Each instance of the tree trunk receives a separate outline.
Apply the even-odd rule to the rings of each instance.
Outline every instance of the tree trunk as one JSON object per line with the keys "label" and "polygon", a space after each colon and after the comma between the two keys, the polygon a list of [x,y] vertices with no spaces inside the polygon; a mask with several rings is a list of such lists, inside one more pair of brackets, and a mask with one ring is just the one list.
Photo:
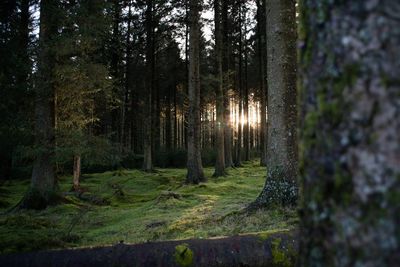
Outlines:
{"label": "tree trunk", "polygon": [[153,79],[152,83],[153,85],[153,95],[152,93],[153,102],[152,107],[153,105],[152,117],[153,115],[152,122],[152,129],[151,131],[153,135],[152,140],[152,150],[153,160],[154,160],[156,153],[159,151],[160,147],[160,133],[161,129],[160,124],[161,117],[160,100],[160,95],[159,88],[160,86],[158,76],[159,75],[157,71],[158,71],[156,67],[157,64],[155,54],[155,45],[156,47],[155,40],[155,29],[153,26],[153,52],[154,56],[153,61],[154,59],[153,68],[154,70],[152,75]]}
{"label": "tree trunk", "polygon": [[261,151],[260,166],[267,166],[267,135],[268,131],[267,126],[267,94],[266,77],[266,73],[265,69],[267,68],[266,64],[266,41],[265,37],[266,32],[265,27],[265,0],[257,0],[257,37],[259,53],[259,67],[260,89],[260,108],[261,122],[260,137]]}
{"label": "tree trunk", "polygon": [[264,188],[254,203],[251,204],[249,208],[254,208],[276,204],[285,206],[295,204],[297,200],[297,145],[296,140],[297,136],[296,131],[297,124],[296,89],[296,20],[295,1],[291,0],[271,0],[267,2],[267,31],[268,53],[268,103],[269,107],[268,140],[268,165],[267,179]]}
{"label": "tree trunk", "polygon": [[[172,119],[172,115],[171,98],[172,90],[169,90],[169,92],[166,98],[166,116],[165,121],[165,146],[168,151],[170,151],[172,148],[172,125],[171,121]],[[172,88],[175,89],[176,87]]]}
{"label": "tree trunk", "polygon": [[217,143],[216,147],[217,153],[215,168],[214,177],[225,176],[225,153],[224,149],[225,143],[224,139],[225,135],[224,130],[224,106],[223,83],[222,60],[222,42],[221,19],[221,0],[214,0],[215,27],[215,40],[216,60],[216,64],[218,84],[216,88],[216,106],[217,116],[216,133]]}
{"label": "tree trunk", "polygon": [[400,266],[400,203],[399,199],[400,179],[400,146],[399,142],[400,122],[399,118],[400,110],[400,61],[399,1],[330,1],[324,5],[317,5],[317,1],[306,0],[300,3],[301,21],[300,25],[301,53],[301,96],[304,105],[302,115],[301,146],[302,150],[300,162],[303,192],[302,215],[302,266]]}
{"label": "tree trunk", "polygon": [[229,5],[227,0],[222,0],[222,6],[221,15],[222,25],[221,23],[222,31],[222,42],[221,46],[222,52],[222,61],[223,83],[224,93],[223,91],[224,99],[224,120],[225,124],[224,131],[224,135],[225,166],[226,168],[233,167],[232,146],[232,121],[231,117],[230,96],[230,89],[231,85],[230,76],[229,69],[230,71],[229,55],[230,51],[229,34],[229,26],[228,17]]}
{"label": "tree trunk", "polygon": [[[121,33],[120,26],[122,22],[122,6],[119,0],[111,0],[112,8],[112,26],[111,47],[110,51],[111,53],[110,72],[113,78],[113,93],[119,97],[124,94],[121,92],[123,91],[122,78],[123,74],[121,68],[122,62],[121,53],[122,55],[121,46]],[[121,130],[122,126],[124,98],[121,99],[122,105],[118,108],[112,109],[109,111],[110,113],[107,123],[109,124],[107,128],[107,133],[115,131],[116,135],[112,134],[112,141],[120,143],[122,139],[123,134]],[[118,149],[121,149],[121,143]]]}
{"label": "tree trunk", "polygon": [[153,0],[146,0],[147,7],[146,12],[146,83],[147,95],[145,98],[145,113],[143,125],[144,129],[144,155],[143,170],[147,172],[153,171],[153,153],[152,145],[153,141],[152,122],[153,117],[152,115],[153,111],[154,73],[154,59],[153,24]]}
{"label": "tree trunk", "polygon": [[57,34],[58,26],[57,2],[49,0],[42,0],[40,4],[40,24],[39,45],[38,66],[35,102],[35,145],[37,149],[36,157],[33,166],[30,189],[21,203],[20,207],[23,208],[41,209],[45,208],[54,201],[56,183],[54,166],[55,146],[54,121],[55,107],[54,98],[55,90],[53,78],[54,61],[53,48],[50,46]]}
{"label": "tree trunk", "polygon": [[241,161],[242,153],[241,154],[242,146],[242,133],[243,125],[241,120],[243,112],[242,90],[240,88],[239,91],[239,99],[238,103],[239,107],[238,114],[239,118],[238,123],[238,132],[235,147],[236,147],[235,164],[236,167],[241,167],[242,165]]}
{"label": "tree trunk", "polygon": [[179,137],[178,133],[179,131],[178,114],[177,94],[177,89],[175,89],[174,92],[174,147],[175,149],[180,147],[179,144]]}
{"label": "tree trunk", "polygon": [[242,10],[243,8],[243,20],[244,32],[243,36],[244,40],[244,50],[243,48],[244,56],[244,108],[244,117],[245,119],[243,133],[243,138],[245,154],[245,161],[249,161],[250,159],[250,128],[249,105],[249,99],[248,76],[248,48],[247,39],[246,32],[247,34],[246,8],[243,2]]}
{"label": "tree trunk", "polygon": [[187,133],[187,141],[188,145],[187,154],[188,158],[187,163],[187,168],[188,170],[186,180],[187,183],[193,183],[195,184],[206,181],[203,170],[201,155],[201,140],[200,126],[201,122],[200,117],[200,64],[199,56],[200,58],[199,50],[200,28],[200,12],[201,4],[199,0],[189,0],[190,9],[189,22],[190,23],[189,38],[189,90],[188,94],[189,98],[188,126]]}
{"label": "tree trunk", "polygon": [[73,188],[76,192],[77,191],[80,189],[81,166],[81,157],[80,155],[76,155],[74,156],[73,167]]}
{"label": "tree trunk", "polygon": [[127,27],[126,38],[126,54],[125,77],[125,88],[124,95],[123,104],[121,108],[121,121],[120,148],[121,152],[128,144],[127,140],[129,136],[127,119],[128,115],[129,107],[129,97],[132,97],[131,82],[131,61],[132,53],[130,37],[131,35],[131,26],[132,18],[131,11],[132,5],[131,1],[128,1]]}
{"label": "tree trunk", "polygon": [[236,155],[235,166],[238,167],[242,166],[241,162],[242,160],[243,131],[244,129],[243,113],[244,101],[244,92],[243,69],[243,31],[242,27],[243,23],[242,18],[242,2],[240,2],[239,11],[239,39],[238,58],[239,56],[238,63],[238,76],[239,98],[239,109],[238,132],[238,136],[236,144]]}

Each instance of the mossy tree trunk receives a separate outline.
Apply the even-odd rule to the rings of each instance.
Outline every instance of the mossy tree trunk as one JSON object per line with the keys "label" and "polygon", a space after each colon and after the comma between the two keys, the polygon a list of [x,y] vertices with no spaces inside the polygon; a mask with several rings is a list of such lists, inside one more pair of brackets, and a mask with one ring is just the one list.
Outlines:
{"label": "mossy tree trunk", "polygon": [[267,163],[268,169],[266,182],[262,191],[256,200],[250,205],[249,209],[267,206],[272,204],[285,205],[283,206],[295,204],[297,197],[297,137],[296,130],[297,126],[296,85],[296,39],[295,0],[271,0],[267,2],[266,9],[268,56],[267,60],[268,68],[267,72],[268,94],[268,126]]}
{"label": "mossy tree trunk", "polygon": [[311,267],[316,266],[398,266],[400,261],[400,156],[400,122],[399,118],[400,112],[400,29],[399,25],[400,1],[327,1],[305,0],[300,3],[301,19],[300,27],[301,49],[302,99],[304,104],[301,137],[301,172],[304,197],[302,211],[302,265]]}
{"label": "mossy tree trunk", "polygon": [[187,145],[188,154],[187,167],[188,170],[186,180],[187,183],[193,183],[195,184],[206,181],[203,170],[201,155],[201,136],[200,127],[201,123],[200,114],[200,57],[199,50],[200,28],[200,14],[201,2],[198,0],[190,0],[189,3],[189,81],[188,95],[189,103],[187,137],[188,144]]}
{"label": "mossy tree trunk", "polygon": [[55,167],[54,161],[55,153],[55,139],[54,126],[55,102],[54,104],[55,87],[53,78],[54,62],[54,49],[53,45],[58,33],[58,2],[50,0],[42,0],[40,4],[40,23],[39,46],[37,80],[35,94],[35,139],[36,155],[33,166],[30,189],[22,201],[20,207],[31,209],[43,209],[53,202],[56,188]]}

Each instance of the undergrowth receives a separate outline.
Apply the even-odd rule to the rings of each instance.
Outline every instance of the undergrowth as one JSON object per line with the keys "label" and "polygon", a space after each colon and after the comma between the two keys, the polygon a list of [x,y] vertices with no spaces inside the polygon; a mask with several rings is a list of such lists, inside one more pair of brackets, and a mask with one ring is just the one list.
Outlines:
{"label": "undergrowth", "polygon": [[[230,169],[227,176],[220,178],[211,178],[213,168],[206,168],[205,173],[209,178],[208,182],[198,185],[184,185],[186,169],[158,169],[156,173],[147,173],[137,170],[122,170],[98,174],[84,175],[81,184],[88,194],[104,201],[101,205],[86,198],[80,198],[73,194],[65,194],[66,203],[38,211],[21,211],[0,215],[0,253],[11,253],[19,251],[32,251],[45,249],[111,245],[122,242],[127,243],[135,243],[176,239],[205,238],[234,235],[243,233],[292,229],[298,222],[296,211],[288,209],[274,209],[262,210],[250,215],[236,213],[256,198],[264,185],[266,172],[265,168],[258,166],[258,161],[244,163],[244,168]],[[14,180],[5,182],[0,189],[0,212],[4,212],[19,201],[28,187],[30,181],[18,181]],[[61,192],[68,192],[71,187],[71,177],[62,177],[59,182]]]}

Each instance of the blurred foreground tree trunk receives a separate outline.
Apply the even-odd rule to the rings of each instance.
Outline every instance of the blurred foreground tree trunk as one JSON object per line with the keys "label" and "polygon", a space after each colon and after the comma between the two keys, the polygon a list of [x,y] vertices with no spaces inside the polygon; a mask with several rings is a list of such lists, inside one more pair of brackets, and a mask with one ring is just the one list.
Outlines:
{"label": "blurred foreground tree trunk", "polygon": [[331,1],[322,6],[318,0],[303,0],[300,5],[301,20],[300,29],[303,118],[301,136],[301,173],[304,198],[302,209],[302,265],[311,267],[316,266],[399,266],[400,258],[400,135],[400,60],[400,2],[388,0],[384,1]]}

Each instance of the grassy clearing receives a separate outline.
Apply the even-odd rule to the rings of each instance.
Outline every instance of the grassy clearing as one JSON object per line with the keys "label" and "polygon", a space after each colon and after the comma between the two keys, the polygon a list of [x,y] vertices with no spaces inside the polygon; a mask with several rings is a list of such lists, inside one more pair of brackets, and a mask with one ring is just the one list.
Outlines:
{"label": "grassy clearing", "polygon": [[[52,207],[42,211],[23,211],[0,216],[0,253],[9,253],[17,251],[28,251],[52,248],[110,245],[120,242],[134,243],[175,239],[198,238],[206,238],[252,232],[273,231],[294,228],[298,221],[296,211],[285,209],[276,209],[260,211],[250,216],[238,215],[234,213],[256,198],[264,183],[265,169],[259,166],[257,161],[244,164],[243,168],[229,170],[229,175],[219,179],[212,178],[206,183],[193,186],[184,184],[186,169],[160,169],[155,173],[149,174],[136,170],[109,172],[84,176],[82,186],[90,191],[86,194],[106,199],[106,204],[95,205],[72,196],[67,196],[68,203]],[[29,185],[29,181],[9,181],[0,188],[0,211],[4,211],[11,206],[18,202]],[[71,177],[63,177],[60,181],[60,189],[65,192],[71,188]],[[206,177],[212,177],[213,168],[205,168]]]}

